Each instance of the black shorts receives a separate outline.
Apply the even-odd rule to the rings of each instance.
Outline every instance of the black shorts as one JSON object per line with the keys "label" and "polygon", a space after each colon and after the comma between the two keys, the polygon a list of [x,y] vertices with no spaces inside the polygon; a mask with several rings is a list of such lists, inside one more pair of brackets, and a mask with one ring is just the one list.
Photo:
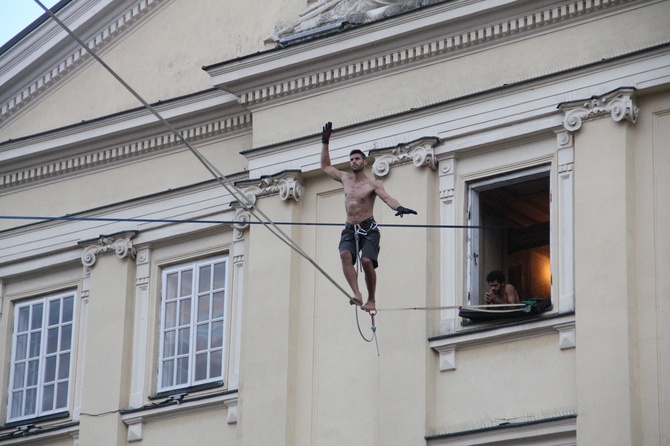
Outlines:
{"label": "black shorts", "polygon": [[378,266],[378,256],[380,249],[380,241],[381,235],[373,218],[370,218],[357,225],[352,225],[347,223],[342,231],[339,246],[339,251],[349,251],[352,255],[352,263],[355,263],[357,258],[356,245],[356,237],[358,237],[358,247],[361,253],[361,257],[368,258],[372,261],[375,268]]}

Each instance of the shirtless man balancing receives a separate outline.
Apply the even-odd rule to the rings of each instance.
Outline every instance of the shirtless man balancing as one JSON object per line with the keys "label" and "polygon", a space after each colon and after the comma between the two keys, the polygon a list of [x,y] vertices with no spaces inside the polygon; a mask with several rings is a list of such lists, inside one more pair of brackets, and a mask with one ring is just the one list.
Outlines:
{"label": "shirtless man balancing", "polygon": [[[379,251],[380,234],[373,216],[375,198],[379,196],[390,208],[396,211],[396,216],[402,216],[406,214],[418,214],[414,211],[401,206],[397,200],[389,195],[380,182],[369,178],[365,173],[367,159],[363,152],[357,149],[350,151],[350,162],[351,172],[343,172],[332,166],[329,154],[329,141],[332,131],[332,123],[328,122],[323,128],[322,137],[321,168],[327,175],[343,184],[345,200],[346,224],[341,236],[339,247],[341,261],[344,275],[354,294],[350,299],[350,304],[361,306],[363,310],[368,312],[376,310],[375,301],[376,277],[377,260]],[[357,247],[361,254],[361,264],[364,272],[368,295],[367,303],[363,304],[362,295],[358,285],[356,271],[354,267],[357,257]]]}

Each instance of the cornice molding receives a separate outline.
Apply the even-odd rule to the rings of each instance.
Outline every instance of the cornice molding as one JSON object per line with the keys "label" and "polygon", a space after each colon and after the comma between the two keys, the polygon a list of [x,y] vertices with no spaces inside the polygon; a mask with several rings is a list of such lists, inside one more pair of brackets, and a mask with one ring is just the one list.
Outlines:
{"label": "cornice molding", "polygon": [[[640,2],[636,0],[571,0],[552,4],[530,12],[495,21],[483,26],[466,29],[446,36],[418,42],[406,47],[387,49],[383,52],[333,66],[315,69],[310,67],[318,66],[318,59],[327,59],[342,51],[340,40],[344,34],[359,32],[355,30],[331,38],[331,43],[313,42],[280,51],[270,51],[254,57],[213,66],[205,67],[215,86],[238,96],[240,105],[250,107],[320,88],[371,76],[379,76],[400,68],[411,69],[417,66],[434,63],[463,50],[471,51],[477,47],[540,32],[561,22],[608,13],[620,6]],[[377,38],[371,35],[380,30],[369,26],[368,36],[361,41],[361,47],[369,49],[372,38],[380,48],[383,41],[393,38],[392,24],[385,24],[387,32]],[[297,73],[293,76],[280,79],[272,78],[278,72],[287,70]],[[447,14],[442,23],[432,24],[444,28],[454,17]],[[237,72],[241,70],[245,71],[244,79]],[[453,6],[447,4],[437,6],[444,8]],[[427,7],[425,13],[432,11],[432,7]],[[399,25],[406,25],[400,17]]]}
{"label": "cornice molding", "polygon": [[627,121],[632,123],[636,123],[639,109],[633,96],[635,89],[630,87],[625,87],[598,97],[593,97],[587,100],[576,101],[560,104],[559,109],[565,113],[563,125],[566,130],[572,132],[578,131],[582,126],[584,122],[610,116],[616,122]]}
{"label": "cornice molding", "polygon": [[[181,141],[172,133],[168,131],[125,144],[115,145],[63,158],[0,174],[0,194],[4,190],[26,185],[42,180],[59,178],[79,171],[125,161],[160,152],[182,145]],[[250,129],[252,124],[252,118],[250,113],[243,113],[204,122],[181,129],[182,136],[190,142],[197,141],[244,129]]]}
{"label": "cornice molding", "polygon": [[[83,63],[83,62],[92,59],[84,48],[78,47],[45,71],[40,73],[27,84],[22,87],[10,98],[0,104],[0,125],[42,94]],[[112,20],[100,27],[100,30],[86,41],[89,48],[97,53],[110,45],[122,32],[138,22],[158,5],[169,0],[136,0],[134,4]]]}

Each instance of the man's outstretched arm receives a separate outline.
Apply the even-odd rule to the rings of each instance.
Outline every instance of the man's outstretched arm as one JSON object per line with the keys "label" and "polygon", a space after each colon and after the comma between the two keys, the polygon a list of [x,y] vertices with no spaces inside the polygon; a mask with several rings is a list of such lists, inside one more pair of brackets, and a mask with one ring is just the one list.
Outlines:
{"label": "man's outstretched arm", "polygon": [[321,162],[321,168],[327,175],[336,180],[341,182],[342,172],[332,166],[329,153],[329,142],[332,132],[332,122],[328,122],[323,126],[322,133],[322,139]]}
{"label": "man's outstretched arm", "polygon": [[375,192],[379,198],[380,198],[392,209],[396,212],[395,216],[401,216],[401,217],[405,214],[412,214],[417,215],[417,212],[411,209],[403,207],[399,204],[398,200],[392,197],[384,188],[379,182],[375,182]]}

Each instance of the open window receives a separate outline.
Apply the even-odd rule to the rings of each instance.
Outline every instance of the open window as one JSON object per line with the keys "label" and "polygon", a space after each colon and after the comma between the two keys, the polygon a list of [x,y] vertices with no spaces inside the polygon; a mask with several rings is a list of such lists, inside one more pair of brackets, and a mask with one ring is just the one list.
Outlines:
{"label": "open window", "polygon": [[540,298],[551,299],[550,219],[550,166],[542,166],[535,168],[473,182],[468,187],[468,220],[471,227],[468,231],[468,300],[470,305],[484,304],[484,294],[487,290],[486,274],[493,270],[503,271],[507,282],[516,288],[521,300]]}

